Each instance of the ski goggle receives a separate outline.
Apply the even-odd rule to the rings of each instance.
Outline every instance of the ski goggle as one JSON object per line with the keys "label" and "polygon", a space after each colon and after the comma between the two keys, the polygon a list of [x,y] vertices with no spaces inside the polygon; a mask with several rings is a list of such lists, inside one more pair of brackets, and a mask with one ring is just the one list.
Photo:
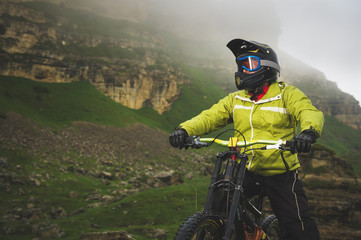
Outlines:
{"label": "ski goggle", "polygon": [[238,70],[239,72],[240,68],[244,69],[251,72],[259,70],[262,66],[261,65],[261,60],[259,57],[255,56],[248,56],[244,57],[235,59],[238,61],[236,61],[238,65],[239,70]]}

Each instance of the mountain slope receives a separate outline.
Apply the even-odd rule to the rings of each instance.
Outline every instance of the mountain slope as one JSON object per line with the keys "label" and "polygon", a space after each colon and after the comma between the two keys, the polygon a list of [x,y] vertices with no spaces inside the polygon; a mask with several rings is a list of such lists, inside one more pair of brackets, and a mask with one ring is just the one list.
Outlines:
{"label": "mountain slope", "polygon": [[[110,126],[108,121],[103,124],[79,121],[79,116],[60,110],[69,122],[57,121],[49,117],[39,118],[40,122],[11,111],[3,112],[0,118],[0,179],[1,205],[0,210],[1,222],[0,239],[54,238],[71,239],[84,239],[99,238],[98,231],[103,236],[125,235],[130,234],[137,239],[172,239],[177,228],[188,215],[202,209],[216,152],[210,149],[192,150],[178,150],[169,146],[167,132],[140,124],[135,124],[124,127]],[[320,228],[323,239],[334,240],[346,235],[349,239],[357,239],[361,236],[357,232],[361,218],[360,200],[361,186],[350,165],[322,146],[315,146],[312,152],[301,157],[303,169],[301,173],[313,211]],[[88,83],[67,85],[67,90],[77,92],[82,89],[89,93],[81,96],[88,100],[88,96],[95,98],[88,102],[84,101],[82,108],[91,109],[94,103],[105,98],[102,94],[88,94],[97,91]],[[45,88],[54,95],[66,95],[61,84],[38,83],[30,80],[16,79],[25,82],[19,86],[27,85]],[[112,109],[113,104],[120,105],[111,101],[101,101],[103,109]],[[39,95],[30,93],[26,99],[29,103],[38,101]],[[37,116],[49,116],[45,112],[57,112],[51,108],[44,108]],[[107,115],[114,116],[111,112],[105,111],[100,119],[108,119]],[[20,99],[13,92],[22,92],[13,90],[10,95],[13,100]],[[49,107],[52,102],[50,98],[46,98]],[[74,104],[74,108],[78,108],[79,101]],[[85,114],[98,114],[90,111]]]}

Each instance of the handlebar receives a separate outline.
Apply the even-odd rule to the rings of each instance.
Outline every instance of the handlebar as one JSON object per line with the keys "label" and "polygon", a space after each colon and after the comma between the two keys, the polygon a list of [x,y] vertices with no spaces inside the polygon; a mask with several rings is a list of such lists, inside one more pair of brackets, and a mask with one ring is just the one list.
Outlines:
{"label": "handlebar", "polygon": [[[281,140],[282,139],[278,140],[259,140],[241,141],[237,141],[236,146],[239,147],[246,147],[258,144],[260,144],[267,145],[260,148],[265,150],[268,149],[276,149],[289,150],[284,147],[290,147],[291,145],[291,141]],[[202,138],[194,136],[191,136],[187,138],[186,143],[186,147],[199,148],[203,147],[207,147],[213,143],[216,143],[222,146],[229,146],[231,140],[233,139],[227,140],[223,140],[215,138]]]}

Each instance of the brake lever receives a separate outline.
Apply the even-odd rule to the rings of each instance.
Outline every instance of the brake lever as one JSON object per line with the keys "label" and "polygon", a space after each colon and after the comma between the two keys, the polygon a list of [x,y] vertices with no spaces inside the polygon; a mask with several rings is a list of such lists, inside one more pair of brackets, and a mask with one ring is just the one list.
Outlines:
{"label": "brake lever", "polygon": [[283,147],[283,142],[280,138],[280,140],[278,140],[277,144],[271,145],[267,145],[263,148],[266,149],[282,149]]}
{"label": "brake lever", "polygon": [[279,149],[281,150],[290,151],[292,150],[289,148],[287,148],[283,146],[282,145]]}
{"label": "brake lever", "polygon": [[293,141],[286,141],[284,145],[283,143],[284,142],[280,139],[277,144],[272,145],[268,145],[262,148],[266,150],[267,149],[276,149],[288,151],[291,151],[291,148],[287,148],[291,146],[292,142]]}
{"label": "brake lever", "polygon": [[200,137],[194,137],[194,145],[193,143],[192,148],[198,149],[202,147],[208,147],[209,145],[208,143],[202,142],[200,141]]}
{"label": "brake lever", "polygon": [[202,147],[208,147],[209,145],[208,143],[202,142],[200,141],[200,137],[192,136],[191,136],[186,139],[186,143],[185,145],[186,149],[189,147],[196,149],[198,149]]}
{"label": "brake lever", "polygon": [[294,154],[296,153],[292,153],[291,146],[292,148],[292,141],[287,140],[286,142],[285,140],[285,144],[281,146],[281,149],[286,151],[290,151],[293,155]]}

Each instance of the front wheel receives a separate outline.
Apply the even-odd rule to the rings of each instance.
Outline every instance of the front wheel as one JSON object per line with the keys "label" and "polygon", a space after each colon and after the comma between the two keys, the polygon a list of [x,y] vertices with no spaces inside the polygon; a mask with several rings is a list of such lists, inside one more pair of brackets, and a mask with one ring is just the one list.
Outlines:
{"label": "front wheel", "polygon": [[276,215],[269,215],[262,221],[261,226],[262,229],[266,234],[269,240],[280,240],[280,230],[278,220],[275,216]]}
{"label": "front wheel", "polygon": [[175,240],[221,240],[223,235],[223,221],[221,217],[206,213],[202,212],[198,212],[193,215],[186,220],[180,227],[174,239]]}

